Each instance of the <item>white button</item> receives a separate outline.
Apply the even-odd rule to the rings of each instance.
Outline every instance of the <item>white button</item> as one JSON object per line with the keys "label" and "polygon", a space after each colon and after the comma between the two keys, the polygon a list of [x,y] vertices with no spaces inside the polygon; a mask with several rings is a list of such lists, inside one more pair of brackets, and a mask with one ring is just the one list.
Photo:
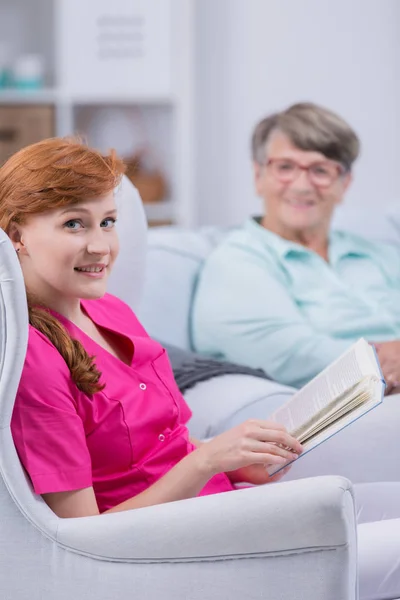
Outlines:
{"label": "white button", "polygon": [[145,390],[147,386],[145,385],[147,384],[142,383],[141,382],[139,386],[141,390]]}
{"label": "white button", "polygon": [[165,442],[165,436],[164,434],[160,434],[158,437],[159,441],[163,442],[164,440]]}

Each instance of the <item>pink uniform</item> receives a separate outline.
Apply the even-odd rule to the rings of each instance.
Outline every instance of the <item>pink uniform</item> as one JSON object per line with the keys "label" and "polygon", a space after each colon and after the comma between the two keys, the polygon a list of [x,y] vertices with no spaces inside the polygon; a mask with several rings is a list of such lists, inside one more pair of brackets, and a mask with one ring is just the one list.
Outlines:
{"label": "pink uniform", "polygon": [[[89,355],[94,355],[97,367],[102,373],[101,382],[106,384],[105,390],[88,397],[75,386],[64,359],[46,337],[30,326],[28,349],[12,419],[12,433],[19,456],[32,481],[35,492],[39,494],[74,490],[93,486],[100,513],[140,493],[155,482],[180,460],[195,448],[190,442],[186,425],[191,413],[175,383],[167,354],[160,344],[149,338],[129,307],[113,296],[107,295],[101,299],[81,301],[82,306],[95,324],[113,334],[120,343],[129,345],[134,353],[131,365],[126,364],[106,351],[67,319],[56,315],[74,338],[82,342]],[[201,495],[233,490],[233,486],[224,473],[213,477],[201,491]]]}

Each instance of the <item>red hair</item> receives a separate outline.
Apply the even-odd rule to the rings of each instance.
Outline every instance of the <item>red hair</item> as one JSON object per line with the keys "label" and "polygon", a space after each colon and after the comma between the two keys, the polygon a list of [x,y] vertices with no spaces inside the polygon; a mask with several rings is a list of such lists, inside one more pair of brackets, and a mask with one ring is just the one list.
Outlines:
{"label": "red hair", "polygon": [[[10,157],[0,169],[0,228],[9,234],[12,223],[23,224],[27,217],[55,208],[76,203],[109,193],[118,185],[125,169],[123,162],[112,150],[109,155],[104,155],[74,138],[51,138],[26,147]],[[33,302],[27,289],[29,316],[30,324],[48,337],[66,361],[77,387],[87,394],[92,394],[104,387],[99,382],[101,374],[97,369],[93,358],[88,355],[80,342],[71,338],[65,328],[46,308]]]}

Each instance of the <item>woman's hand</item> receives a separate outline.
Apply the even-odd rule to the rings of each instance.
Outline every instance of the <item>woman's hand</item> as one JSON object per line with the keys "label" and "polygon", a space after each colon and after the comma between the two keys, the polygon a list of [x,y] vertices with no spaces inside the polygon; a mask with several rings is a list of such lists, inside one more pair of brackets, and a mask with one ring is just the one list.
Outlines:
{"label": "woman's hand", "polygon": [[382,371],[384,377],[387,385],[386,390],[386,394],[394,393],[399,391],[400,383],[400,341],[396,340],[397,341],[392,341],[375,344],[375,347]]}
{"label": "woman's hand", "polygon": [[260,483],[272,480],[266,472],[266,480],[261,477],[260,464],[264,470],[271,465],[281,466],[295,459],[303,451],[300,443],[286,431],[284,427],[271,421],[250,419],[238,426],[217,436],[210,441],[201,445],[195,452],[200,470],[212,476],[218,473],[234,471],[246,467],[253,466],[253,477]]}

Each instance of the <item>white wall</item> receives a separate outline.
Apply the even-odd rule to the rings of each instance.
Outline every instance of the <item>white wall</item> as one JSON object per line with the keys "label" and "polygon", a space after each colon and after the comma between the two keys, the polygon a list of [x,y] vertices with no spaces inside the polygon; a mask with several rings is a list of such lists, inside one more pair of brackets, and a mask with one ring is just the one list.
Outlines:
{"label": "white wall", "polygon": [[199,223],[232,224],[259,210],[260,204],[253,191],[249,154],[249,143],[251,131],[256,121],[272,111],[281,109],[296,101],[314,101],[335,110],[350,122],[359,134],[362,142],[362,155],[355,169],[355,181],[348,195],[348,205],[353,208],[368,206],[371,210],[400,198],[400,165],[397,152],[400,138],[400,2],[395,0],[231,0],[197,0],[196,35],[197,70],[196,79],[196,196]]}

